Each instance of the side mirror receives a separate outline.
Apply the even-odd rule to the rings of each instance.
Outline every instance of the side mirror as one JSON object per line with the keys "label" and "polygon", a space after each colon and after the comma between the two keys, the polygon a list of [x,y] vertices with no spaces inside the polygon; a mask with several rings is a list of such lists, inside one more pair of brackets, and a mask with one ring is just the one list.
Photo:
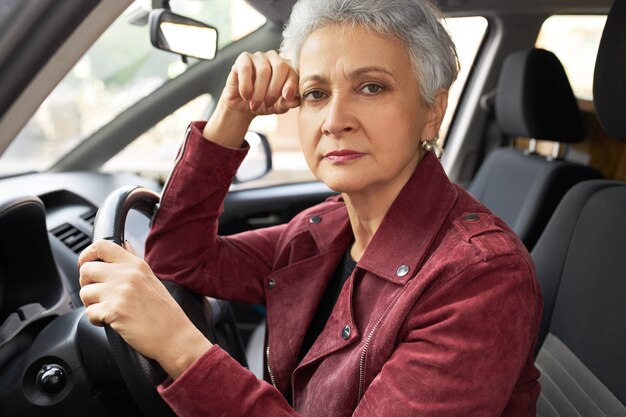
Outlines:
{"label": "side mirror", "polygon": [[239,168],[235,177],[234,182],[238,184],[258,179],[264,176],[271,170],[272,166],[271,148],[268,140],[265,135],[255,132],[250,131],[244,136],[250,147],[246,157]]}
{"label": "side mirror", "polygon": [[188,57],[193,57],[208,60],[214,59],[217,51],[217,42],[218,34],[217,29],[198,21],[173,13],[169,10],[165,9],[156,9],[151,11],[149,15],[150,37],[152,45],[156,48],[175,53]]}

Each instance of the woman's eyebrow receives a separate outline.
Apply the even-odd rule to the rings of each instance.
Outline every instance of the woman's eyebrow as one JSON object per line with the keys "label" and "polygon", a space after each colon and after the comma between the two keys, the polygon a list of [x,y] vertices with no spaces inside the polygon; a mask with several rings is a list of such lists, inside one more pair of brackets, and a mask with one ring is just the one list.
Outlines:
{"label": "woman's eyebrow", "polygon": [[378,66],[369,66],[365,67],[359,68],[350,73],[351,78],[356,78],[363,75],[374,72],[379,73],[383,73],[395,79],[394,73],[390,70],[384,67]]}
{"label": "woman's eyebrow", "polygon": [[[388,75],[394,79],[396,78],[393,72],[385,67],[377,66],[368,66],[355,69],[349,73],[349,78],[357,78],[364,75],[371,73],[382,73]],[[300,79],[300,85],[304,84],[308,82],[323,83],[328,83],[328,78],[324,76],[317,74],[313,74]]]}
{"label": "woman's eyebrow", "polygon": [[323,83],[327,83],[328,79],[325,77],[321,75],[313,74],[315,75],[310,75],[300,79],[299,81],[300,85],[304,84],[308,82]]}

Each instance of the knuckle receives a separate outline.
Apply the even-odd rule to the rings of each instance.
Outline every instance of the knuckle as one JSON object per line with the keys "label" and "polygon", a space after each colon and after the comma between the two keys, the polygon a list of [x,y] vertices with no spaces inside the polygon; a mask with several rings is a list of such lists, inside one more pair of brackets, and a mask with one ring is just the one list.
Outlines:
{"label": "knuckle", "polygon": [[101,325],[106,322],[105,321],[98,313],[96,309],[92,306],[87,306],[85,312],[86,315],[89,321],[94,325]]}
{"label": "knuckle", "polygon": [[264,61],[257,63],[256,68],[257,76],[267,76],[271,74],[272,72],[271,66],[270,66],[269,62],[265,61]]}
{"label": "knuckle", "polygon": [[124,302],[127,299],[134,293],[136,277],[133,275],[131,275],[121,283],[120,283],[117,289],[118,295],[116,299],[118,303]]}
{"label": "knuckle", "polygon": [[79,271],[79,283],[81,286],[85,285],[89,276],[90,269],[90,265],[89,263],[85,263],[80,266]]}
{"label": "knuckle", "polygon": [[87,292],[86,287],[82,287],[79,291],[79,296],[84,305],[87,306],[90,304],[87,295],[88,295]]}
{"label": "knuckle", "polygon": [[117,298],[110,302],[107,309],[102,313],[104,321],[109,324],[114,322],[118,320],[120,316],[120,312],[124,310],[125,303],[121,298]]}
{"label": "knuckle", "polygon": [[246,62],[250,60],[252,56],[249,52],[243,52],[237,57],[236,62]]}
{"label": "knuckle", "polygon": [[275,65],[279,70],[287,72],[291,69],[289,63],[284,60],[281,59],[277,61]]}

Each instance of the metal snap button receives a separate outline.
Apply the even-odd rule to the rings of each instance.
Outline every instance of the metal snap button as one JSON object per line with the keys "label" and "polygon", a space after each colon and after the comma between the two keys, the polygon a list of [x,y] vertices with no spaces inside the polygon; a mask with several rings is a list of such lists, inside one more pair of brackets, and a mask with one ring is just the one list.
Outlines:
{"label": "metal snap button", "polygon": [[316,224],[320,222],[321,222],[321,217],[316,215],[310,218],[309,221],[312,224]]}
{"label": "metal snap button", "polygon": [[471,214],[466,214],[464,217],[465,220],[469,222],[475,221],[479,219],[480,217],[478,214],[474,213],[469,213]]}
{"label": "metal snap button", "polygon": [[402,265],[397,269],[396,274],[399,278],[400,277],[406,276],[410,270],[410,267],[406,265]]}
{"label": "metal snap button", "polygon": [[268,283],[268,287],[271,291],[272,290],[276,287],[276,283],[274,279],[269,279]]}
{"label": "metal snap button", "polygon": [[347,325],[343,328],[341,336],[345,340],[349,339],[351,333],[351,329],[349,325]]}

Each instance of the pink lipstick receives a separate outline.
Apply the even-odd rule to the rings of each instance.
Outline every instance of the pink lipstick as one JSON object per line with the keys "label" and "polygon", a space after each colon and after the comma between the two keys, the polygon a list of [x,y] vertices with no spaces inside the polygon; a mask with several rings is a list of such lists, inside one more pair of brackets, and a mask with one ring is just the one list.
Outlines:
{"label": "pink lipstick", "polygon": [[347,162],[361,158],[364,154],[356,151],[350,150],[334,150],[336,151],[331,151],[325,154],[324,158],[332,162],[337,163],[343,163]]}

